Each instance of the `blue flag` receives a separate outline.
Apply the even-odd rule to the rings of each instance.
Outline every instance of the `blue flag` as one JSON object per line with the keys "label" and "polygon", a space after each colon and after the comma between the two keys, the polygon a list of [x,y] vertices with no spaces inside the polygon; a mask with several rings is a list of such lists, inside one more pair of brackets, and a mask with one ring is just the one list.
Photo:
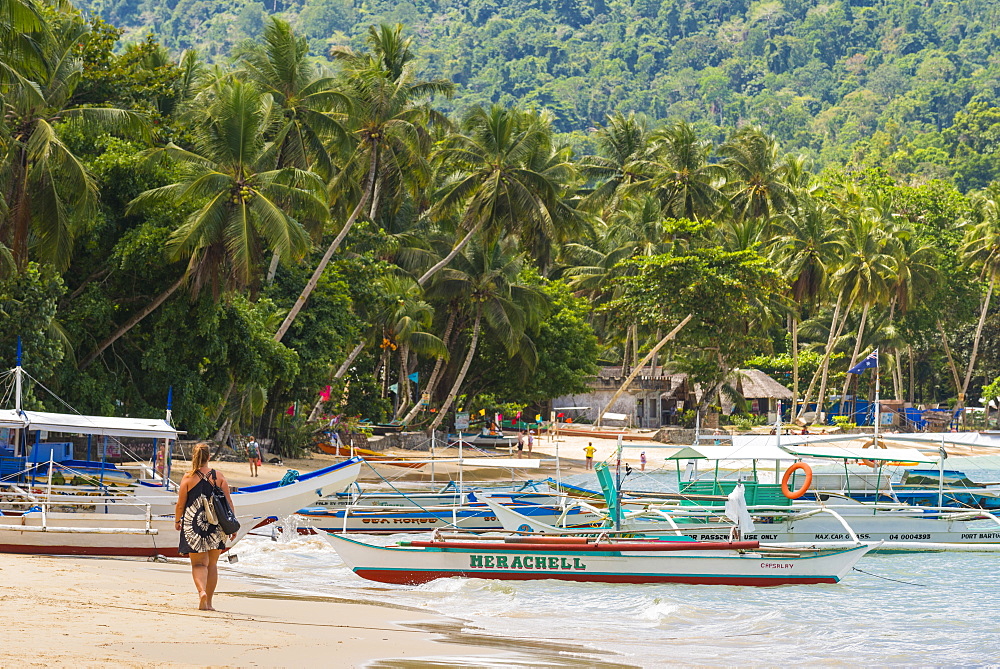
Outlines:
{"label": "blue flag", "polygon": [[878,348],[860,362],[848,370],[848,373],[856,374],[860,374],[869,369],[875,368],[879,368]]}

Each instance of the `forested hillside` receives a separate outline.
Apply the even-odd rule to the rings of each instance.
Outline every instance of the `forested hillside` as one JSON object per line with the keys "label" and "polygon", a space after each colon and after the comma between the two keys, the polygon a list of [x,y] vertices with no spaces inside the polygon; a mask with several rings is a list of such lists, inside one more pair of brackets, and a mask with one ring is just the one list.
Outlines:
{"label": "forested hillside", "polygon": [[[33,381],[26,386],[26,406],[65,407],[49,391],[80,411],[132,416],[159,416],[173,387],[174,418],[190,435],[224,438],[233,431],[273,437],[286,453],[307,446],[315,431],[360,420],[396,420],[417,429],[447,427],[455,409],[541,413],[550,398],[583,390],[600,363],[632,368],[679,323],[687,324],[659,351],[658,363],[687,374],[704,389],[697,409],[706,412],[736,391],[725,387],[733,369],[754,365],[778,375],[806,403],[845,395],[871,396],[870,374],[862,381],[844,373],[859,357],[878,347],[883,396],[906,402],[975,404],[980,397],[1000,398],[1000,184],[993,180],[1000,110],[974,98],[991,95],[989,67],[974,69],[974,58],[938,57],[939,72],[952,72],[929,95],[930,48],[900,47],[916,31],[856,22],[873,12],[927,26],[919,35],[957,53],[981,44],[984,64],[990,32],[982,28],[992,7],[952,38],[931,29],[951,21],[934,9],[907,15],[897,5],[817,8],[744,7],[743,31],[727,52],[705,47],[713,63],[677,68],[680,47],[727,35],[736,18],[722,9],[681,20],[685,38],[635,31],[645,23],[610,6],[588,10],[542,6],[509,20],[502,9],[448,13],[449,21],[427,21],[414,9],[414,31],[396,23],[366,26],[348,37],[322,37],[306,24],[313,8],[278,7],[304,27],[262,17],[260,39],[231,42],[245,33],[234,15],[189,28],[203,43],[224,26],[232,40],[213,43],[214,63],[192,51],[172,52],[151,36],[129,42],[120,29],[63,3],[0,0],[0,358],[11,362],[18,337]],[[774,102],[769,125],[744,123],[769,89],[733,85],[733,64],[758,62],[749,50],[762,10],[799,51],[786,68],[768,65],[760,81],[827,82],[814,111]],[[597,78],[548,110],[532,105],[547,85],[541,75],[515,98],[476,79],[493,76],[504,87],[529,67],[508,50],[530,35],[525,16],[559,15],[565,35],[537,58],[555,69],[560,53],[585,65],[575,76]],[[664,39],[663,62],[644,84],[631,71],[648,55],[621,46],[634,39]],[[670,77],[702,77],[687,99],[658,98]],[[623,101],[657,93],[655,114],[605,112]],[[620,38],[571,41],[598,28],[629,27]],[[868,127],[846,106],[868,99]],[[843,43],[883,39],[861,56]],[[843,41],[823,32],[850,15]],[[186,46],[164,21],[165,38],[174,48]],[[193,6],[174,8],[185,21],[197,19]],[[926,144],[921,154],[890,139]],[[352,26],[373,15],[352,8]],[[667,3],[651,14],[670,23]]]}
{"label": "forested hillside", "polygon": [[314,53],[325,54],[331,46],[357,42],[370,23],[403,22],[419,40],[422,76],[448,78],[457,84],[455,99],[441,108],[462,110],[474,104],[515,103],[552,110],[558,132],[574,133],[573,145],[592,152],[588,131],[613,111],[640,111],[655,117],[692,121],[705,137],[720,141],[728,129],[747,122],[759,123],[789,150],[808,154],[820,164],[886,165],[892,173],[916,178],[951,177],[962,190],[984,186],[997,176],[996,151],[999,115],[993,108],[1000,99],[1000,66],[994,57],[1000,42],[1000,4],[986,0],[931,2],[916,0],[698,0],[320,0],[87,0],[84,4],[137,36],[150,29],[172,50],[196,48],[208,59],[225,59],[240,38],[260,36],[267,13],[278,12],[310,38]]}

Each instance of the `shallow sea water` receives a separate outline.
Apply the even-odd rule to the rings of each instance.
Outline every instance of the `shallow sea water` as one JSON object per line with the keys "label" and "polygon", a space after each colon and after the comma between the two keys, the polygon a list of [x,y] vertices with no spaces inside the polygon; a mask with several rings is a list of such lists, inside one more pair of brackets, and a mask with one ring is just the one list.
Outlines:
{"label": "shallow sea water", "polygon": [[[232,575],[274,595],[326,597],[433,611],[460,620],[463,632],[510,641],[516,646],[528,640],[547,641],[575,649],[566,659],[586,664],[618,663],[646,667],[673,665],[752,665],[783,666],[792,664],[961,666],[1000,664],[1000,554],[948,553],[868,555],[857,566],[840,584],[760,588],[725,586],[592,584],[551,581],[503,582],[474,579],[444,579],[420,586],[394,586],[369,582],[353,574],[323,537],[297,537],[277,541],[252,535],[238,546],[239,562],[230,566]],[[397,535],[390,537],[362,537],[366,542],[386,544],[417,535]],[[993,480],[977,469],[966,464],[968,474],[978,480]],[[594,654],[579,653],[580,646],[594,650]]]}

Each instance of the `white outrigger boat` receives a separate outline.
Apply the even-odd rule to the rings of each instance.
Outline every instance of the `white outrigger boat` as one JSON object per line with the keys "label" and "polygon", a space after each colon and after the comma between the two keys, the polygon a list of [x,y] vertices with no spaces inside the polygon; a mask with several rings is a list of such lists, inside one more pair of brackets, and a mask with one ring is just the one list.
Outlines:
{"label": "white outrigger boat", "polygon": [[[146,557],[161,556],[178,557],[179,533],[174,526],[173,515],[153,516],[148,505],[136,504],[132,513],[103,513],[91,511],[64,512],[48,510],[54,505],[41,501],[25,512],[0,511],[0,553],[67,555],[133,556]],[[226,540],[227,549],[232,547],[254,527],[255,518],[237,512],[241,526],[235,538]],[[102,503],[101,497],[78,502],[90,506]],[[55,507],[64,509],[69,505],[61,500]],[[122,505],[122,498],[115,498],[114,503],[120,509]]]}
{"label": "white outrigger boat", "polygon": [[[15,410],[0,410],[0,426],[6,439],[0,446],[0,552],[55,554],[166,556],[177,555],[178,533],[174,528],[173,515],[176,502],[176,485],[170,481],[171,448],[179,435],[169,420],[76,415],[22,410],[21,405],[22,369],[19,362],[13,373],[15,385]],[[241,530],[227,546],[233,545],[265,518],[288,516],[303,506],[350,486],[360,473],[361,459],[353,458],[320,470],[302,475],[283,486],[281,481],[246,487],[232,495]],[[83,435],[102,439],[137,438],[153,442],[153,463],[138,468],[151,476],[147,479],[122,474],[102,456],[102,462],[72,461],[72,442],[42,442],[41,434]],[[59,445],[71,458],[64,464],[56,464],[54,454]],[[48,462],[37,462],[39,452],[48,452]],[[64,484],[75,479],[83,481],[81,485]],[[47,469],[47,477],[41,478],[37,472]]]}
{"label": "white outrigger boat", "polygon": [[[940,456],[911,449],[868,449],[793,443],[781,445],[758,442],[752,445],[736,443],[732,446],[699,446],[676,449],[669,459],[677,460],[680,479],[680,460],[715,460],[715,476],[708,480],[680,481],[675,504],[622,499],[606,468],[598,471],[608,508],[601,521],[601,528],[652,535],[688,536],[703,540],[724,541],[736,536],[790,547],[813,546],[850,546],[859,542],[878,543],[880,551],[1000,551],[1000,518],[984,510],[947,507],[922,507],[896,503],[863,503],[836,492],[811,493],[808,499],[804,496],[808,484],[799,486],[804,498],[793,501],[778,484],[758,482],[758,460],[775,460],[777,473],[780,460],[868,460],[880,463],[904,461],[940,465]],[[574,527],[567,522],[546,525],[511,508],[494,505],[486,500],[507,531],[552,534],[594,533],[593,527]],[[745,480],[719,478],[719,462],[752,461],[753,465]],[[741,523],[726,507],[735,493],[744,502],[750,521]],[[785,489],[794,488],[797,473],[787,477]],[[579,502],[583,509],[598,511],[586,502]]]}
{"label": "white outrigger boat", "polygon": [[767,586],[839,582],[871,547],[863,545],[833,550],[791,550],[769,547],[754,541],[728,542],[699,542],[688,539],[670,540],[611,540],[607,538],[545,537],[532,538],[518,537],[479,539],[464,538],[423,541],[405,541],[390,547],[376,546],[338,535],[326,534],[327,538],[344,561],[358,576],[378,582],[398,584],[419,584],[442,578],[457,577],[509,580],[531,580],[548,579],[583,582],[626,583],[670,583]]}

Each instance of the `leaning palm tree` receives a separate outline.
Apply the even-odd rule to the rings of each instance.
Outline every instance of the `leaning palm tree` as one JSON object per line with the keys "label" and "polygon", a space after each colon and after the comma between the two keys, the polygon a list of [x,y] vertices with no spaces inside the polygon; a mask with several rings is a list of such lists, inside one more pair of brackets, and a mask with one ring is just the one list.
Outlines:
{"label": "leaning palm tree", "polygon": [[333,54],[344,64],[347,83],[345,92],[351,103],[351,123],[348,128],[353,139],[345,164],[329,187],[334,207],[341,194],[356,194],[356,184],[362,184],[357,203],[322,257],[312,275],[274,336],[275,341],[280,341],[305,304],[336,251],[360,215],[367,210],[373,218],[385,189],[409,180],[415,172],[427,171],[422,159],[429,149],[430,139],[424,128],[431,118],[438,118],[423,101],[433,94],[450,95],[453,88],[451,82],[416,80],[409,40],[400,40],[401,26],[389,27],[373,28],[369,31],[369,53],[359,53],[340,49]]}
{"label": "leaning palm tree", "polygon": [[523,284],[519,276],[525,265],[524,257],[511,239],[505,239],[490,243],[475,243],[469,246],[466,252],[456,258],[455,265],[444,270],[434,289],[436,294],[447,299],[458,299],[465,307],[472,322],[468,346],[465,357],[443,404],[428,430],[434,430],[440,425],[461,389],[474,357],[484,325],[494,337],[506,347],[508,354],[527,353],[533,350],[525,335],[526,329],[544,314],[548,306],[547,298],[537,287]]}
{"label": "leaning palm tree", "polygon": [[[76,126],[91,132],[108,132],[148,138],[150,126],[145,116],[132,111],[110,108],[78,107],[73,104],[73,94],[83,77],[83,64],[77,53],[78,45],[87,39],[90,27],[63,14],[51,19],[51,30],[39,35],[34,62],[27,75],[20,74],[8,64],[8,78],[1,97],[5,118],[5,135],[0,143],[0,187],[3,197],[0,207],[0,245],[8,247],[18,268],[24,268],[31,254],[64,270],[69,264],[75,238],[85,223],[91,220],[97,203],[97,187],[92,177],[80,160],[60,138],[61,128]],[[27,20],[32,15],[28,5],[9,4],[2,5],[8,12],[7,21]]]}
{"label": "leaning palm tree", "polygon": [[459,217],[459,228],[466,233],[442,259],[422,274],[417,283],[423,285],[435,274],[449,264],[476,235],[482,232],[489,245],[504,235],[532,228],[551,236],[555,233],[556,210],[560,207],[558,175],[553,171],[537,171],[528,163],[529,159],[550,142],[551,128],[536,114],[494,105],[488,109],[476,107],[467,114],[462,124],[463,134],[452,137],[442,151],[441,160],[455,171],[439,191],[431,216],[443,217],[457,213]]}
{"label": "leaning palm tree", "polygon": [[986,317],[997,280],[1000,275],[1000,184],[995,183],[973,196],[973,218],[966,223],[965,239],[960,251],[967,264],[980,270],[980,279],[987,282],[986,291],[982,300],[980,315],[974,335],[972,351],[959,397],[961,407],[968,388],[975,365]]}
{"label": "leaning palm tree", "polygon": [[[890,291],[890,280],[895,268],[892,252],[895,241],[887,227],[887,221],[881,217],[871,215],[871,211],[864,211],[849,220],[843,240],[846,255],[832,280],[844,287],[851,301],[862,305],[862,313],[849,366],[855,366],[861,347],[870,308],[878,303],[887,303]],[[846,396],[851,375],[847,375],[841,397]]]}
{"label": "leaning palm tree", "polygon": [[828,288],[828,280],[836,266],[837,259],[843,255],[842,241],[839,232],[834,225],[838,213],[808,192],[803,192],[797,199],[795,204],[786,214],[778,219],[777,224],[780,231],[775,250],[777,258],[790,285],[790,296],[794,306],[791,316],[793,383],[794,402],[798,400],[799,394],[798,343],[799,326],[804,310],[818,301]]}
{"label": "leaning palm tree", "polygon": [[195,293],[210,284],[216,296],[224,290],[246,288],[257,279],[266,250],[288,259],[301,257],[309,248],[308,228],[320,227],[327,217],[324,182],[317,175],[292,168],[276,168],[276,147],[263,139],[276,122],[273,99],[250,84],[237,81],[222,84],[212,102],[193,129],[193,150],[188,150],[172,145],[149,152],[149,160],[172,160],[181,169],[178,182],[143,192],[130,204],[129,212],[156,206],[192,211],[170,237],[167,250],[170,260],[186,259],[189,265],[184,275],[105,339],[79,365],[86,368],[103,351],[167,299],[187,280]]}

